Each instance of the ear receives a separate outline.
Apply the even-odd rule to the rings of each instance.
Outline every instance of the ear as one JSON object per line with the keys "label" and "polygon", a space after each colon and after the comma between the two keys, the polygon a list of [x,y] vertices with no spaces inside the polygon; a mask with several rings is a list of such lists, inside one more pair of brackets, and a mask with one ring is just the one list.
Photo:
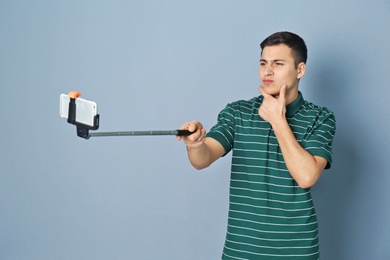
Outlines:
{"label": "ear", "polygon": [[298,64],[297,71],[298,71],[297,76],[298,79],[302,78],[304,75],[306,71],[306,64],[304,62],[300,62],[302,63]]}

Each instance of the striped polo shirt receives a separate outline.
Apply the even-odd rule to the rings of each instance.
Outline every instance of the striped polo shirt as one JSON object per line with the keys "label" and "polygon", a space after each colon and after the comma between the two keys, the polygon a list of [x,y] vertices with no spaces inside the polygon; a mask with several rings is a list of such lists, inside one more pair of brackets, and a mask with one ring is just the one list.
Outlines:
{"label": "striped polo shirt", "polygon": [[[219,114],[217,124],[211,128],[207,136],[219,141],[227,153],[232,150],[232,159],[229,204],[229,211],[227,232],[222,259],[320,259],[319,252],[318,225],[310,190],[300,188],[287,169],[279,146],[271,125],[258,115],[258,110],[264,97],[260,96],[247,101],[239,101],[229,104]],[[335,120],[334,115],[330,110],[315,105],[304,100],[302,95],[299,91],[298,98],[286,107],[286,118],[299,144],[313,155],[325,158],[328,162],[326,168],[331,167],[332,157],[332,144],[335,131]]]}

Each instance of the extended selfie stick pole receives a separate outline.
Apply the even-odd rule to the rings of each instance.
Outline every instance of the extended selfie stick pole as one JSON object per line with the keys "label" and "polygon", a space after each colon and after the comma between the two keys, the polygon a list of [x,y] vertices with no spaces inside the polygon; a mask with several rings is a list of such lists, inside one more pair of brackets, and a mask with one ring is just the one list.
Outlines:
{"label": "extended selfie stick pole", "polygon": [[90,133],[89,136],[92,137],[97,137],[116,136],[144,136],[167,135],[186,136],[191,134],[193,133],[187,130],[172,130],[160,131],[154,130],[152,131],[133,131],[113,132],[104,132]]}
{"label": "extended selfie stick pole", "polygon": [[105,132],[89,133],[89,130],[97,130],[99,127],[99,115],[97,114],[94,118],[94,125],[92,126],[87,125],[80,123],[76,121],[76,104],[75,99],[80,96],[80,92],[71,91],[68,96],[70,97],[68,116],[68,123],[72,124],[77,126],[77,135],[82,138],[88,139],[91,137],[96,137],[119,136],[148,136],[167,135],[186,136],[190,135],[194,133],[187,130],[178,130],[156,131],[134,131],[112,132]]}

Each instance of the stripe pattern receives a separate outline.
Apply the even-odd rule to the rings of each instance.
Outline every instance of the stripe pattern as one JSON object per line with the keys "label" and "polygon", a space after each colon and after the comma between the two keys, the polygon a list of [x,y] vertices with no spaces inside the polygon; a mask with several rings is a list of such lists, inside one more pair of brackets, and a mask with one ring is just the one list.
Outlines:
{"label": "stripe pattern", "polygon": [[[319,252],[318,225],[310,189],[301,189],[291,176],[286,166],[279,146],[270,124],[264,121],[257,113],[264,97],[260,96],[247,101],[238,101],[227,105],[218,116],[218,121],[206,136],[216,139],[224,146],[226,153],[232,151],[232,158],[229,205],[228,227],[222,259],[320,259]],[[292,104],[287,106],[286,116],[290,126],[298,142],[309,152],[313,155],[324,157],[328,162],[327,168],[331,167],[332,157],[332,151],[331,147],[335,131],[335,121],[334,114],[329,110],[315,105],[304,100],[300,91],[299,96]]]}

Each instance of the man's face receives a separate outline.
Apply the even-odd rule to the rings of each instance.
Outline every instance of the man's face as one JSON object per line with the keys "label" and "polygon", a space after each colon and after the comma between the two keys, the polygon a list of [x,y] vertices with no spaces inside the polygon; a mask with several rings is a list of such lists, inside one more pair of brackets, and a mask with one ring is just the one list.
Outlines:
{"label": "man's face", "polygon": [[264,48],[261,57],[260,62],[259,75],[264,89],[268,94],[276,96],[279,94],[280,88],[284,85],[288,86],[287,87],[286,95],[291,97],[296,96],[298,92],[298,88],[299,78],[303,76],[302,71],[302,66],[306,66],[302,63],[296,68],[294,58],[293,58],[291,49],[287,45],[281,44],[280,45],[268,46]]}

